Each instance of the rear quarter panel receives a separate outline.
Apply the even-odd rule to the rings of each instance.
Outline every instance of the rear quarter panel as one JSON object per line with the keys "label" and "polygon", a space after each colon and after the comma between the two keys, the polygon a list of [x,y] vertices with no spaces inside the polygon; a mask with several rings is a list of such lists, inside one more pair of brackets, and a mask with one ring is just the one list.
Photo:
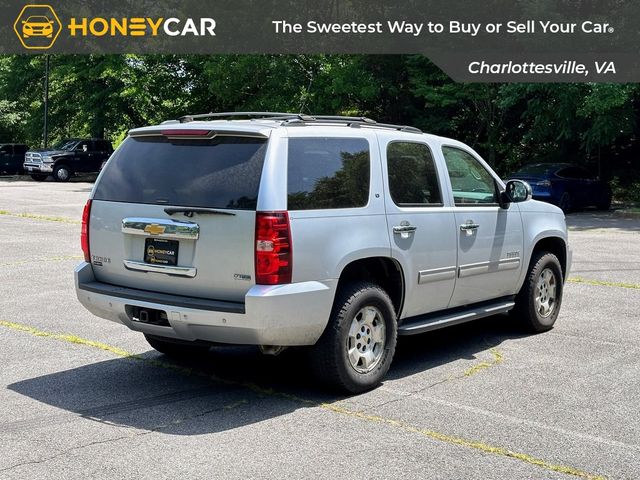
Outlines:
{"label": "rear quarter panel", "polygon": [[381,165],[377,137],[374,131],[350,129],[340,126],[317,129],[295,128],[282,129],[274,133],[271,139],[271,150],[263,176],[259,202],[259,210],[286,210],[287,182],[286,178],[287,166],[287,150],[288,138],[301,137],[329,137],[364,138],[369,142],[370,154],[370,187],[368,205],[358,208],[303,210],[289,210],[290,225],[293,242],[293,282],[317,280],[337,279],[346,265],[355,260],[377,256],[390,257],[390,247],[384,205]]}

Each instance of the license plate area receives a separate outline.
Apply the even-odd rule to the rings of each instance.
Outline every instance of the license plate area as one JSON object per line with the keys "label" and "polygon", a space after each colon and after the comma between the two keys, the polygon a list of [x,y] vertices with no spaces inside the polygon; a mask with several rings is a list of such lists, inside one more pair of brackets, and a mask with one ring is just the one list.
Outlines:
{"label": "license plate area", "polygon": [[171,240],[156,238],[145,238],[144,262],[149,264],[156,265],[177,266],[179,243],[177,240]]}

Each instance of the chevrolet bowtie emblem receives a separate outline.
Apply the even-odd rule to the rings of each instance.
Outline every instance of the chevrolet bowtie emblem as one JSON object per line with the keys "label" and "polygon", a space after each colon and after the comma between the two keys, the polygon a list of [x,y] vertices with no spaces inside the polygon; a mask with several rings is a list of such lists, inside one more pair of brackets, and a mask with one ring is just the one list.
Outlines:
{"label": "chevrolet bowtie emblem", "polygon": [[156,224],[149,224],[144,227],[144,232],[148,233],[152,235],[157,235],[161,234],[165,232],[166,227]]}

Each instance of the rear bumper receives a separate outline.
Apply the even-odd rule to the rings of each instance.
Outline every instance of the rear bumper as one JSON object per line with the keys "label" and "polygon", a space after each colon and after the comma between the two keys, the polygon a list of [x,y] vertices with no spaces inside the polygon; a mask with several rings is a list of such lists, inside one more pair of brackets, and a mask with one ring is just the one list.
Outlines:
{"label": "rear bumper", "polygon": [[[123,324],[133,330],[159,336],[184,340],[203,340],[217,343],[290,346],[315,344],[323,332],[329,318],[337,285],[337,280],[303,282],[285,285],[268,286],[256,285],[247,292],[244,303],[221,302],[119,287],[97,282],[90,264],[83,262],[75,268],[76,293],[79,301],[94,315]],[[170,326],[157,326],[132,320],[127,312],[127,305],[166,311]]]}

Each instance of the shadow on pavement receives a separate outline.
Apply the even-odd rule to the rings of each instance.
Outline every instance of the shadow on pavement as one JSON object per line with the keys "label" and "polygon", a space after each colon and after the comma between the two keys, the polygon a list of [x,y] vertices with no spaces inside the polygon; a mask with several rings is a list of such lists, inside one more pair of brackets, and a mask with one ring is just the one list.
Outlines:
{"label": "shadow on pavement", "polygon": [[[122,424],[144,430],[154,430],[163,425],[170,425],[163,432],[178,435],[195,435],[230,429],[287,414],[300,408],[311,407],[322,402],[330,403],[345,398],[328,392],[311,376],[306,349],[291,349],[276,357],[264,356],[254,347],[216,347],[203,356],[182,362],[175,362],[153,350],[142,354],[144,361],[121,358],[91,364],[14,383],[7,387],[12,391],[52,406],[95,421]],[[474,359],[478,353],[498,345],[507,339],[523,336],[514,328],[509,326],[508,316],[496,316],[482,321],[417,336],[401,338],[388,379],[396,379],[431,369],[458,359]],[[28,420],[2,425],[4,431],[28,428]],[[186,426],[174,420],[195,418],[199,420]],[[195,370],[196,374],[173,370],[171,366]],[[248,408],[228,408],[239,401]],[[164,368],[153,365],[154,360],[170,365]],[[208,380],[208,376],[220,377],[224,382]],[[41,426],[46,419],[37,422]]]}

